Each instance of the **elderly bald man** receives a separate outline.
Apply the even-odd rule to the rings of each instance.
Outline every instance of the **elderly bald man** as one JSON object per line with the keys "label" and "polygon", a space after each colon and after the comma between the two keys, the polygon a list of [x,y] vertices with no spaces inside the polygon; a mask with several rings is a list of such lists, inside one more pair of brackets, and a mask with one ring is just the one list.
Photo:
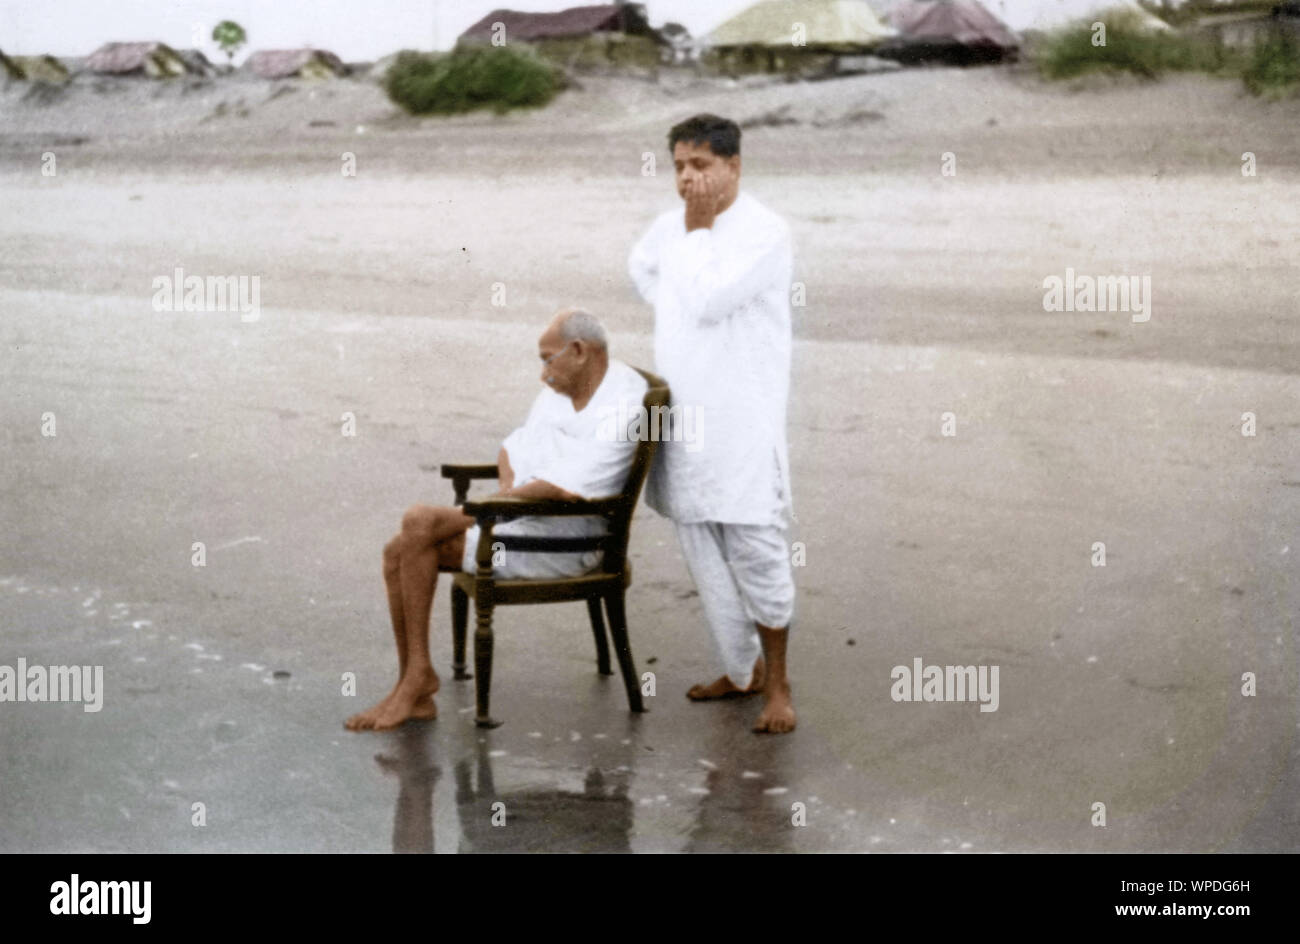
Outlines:
{"label": "elderly bald man", "polygon": [[[524,425],[506,437],[498,457],[500,491],[493,496],[572,501],[621,492],[635,456],[635,436],[610,436],[610,416],[626,416],[642,403],[648,385],[642,376],[629,366],[609,357],[605,330],[594,316],[577,308],[559,311],[537,341],[543,384]],[[411,719],[433,719],[437,714],[434,698],[440,684],[429,653],[429,623],[438,571],[476,570],[475,553],[479,535],[475,520],[457,508],[414,505],[403,516],[400,532],[383,548],[383,571],[399,662],[399,678],[393,690],[380,703],[348,719],[344,726],[353,731],[391,729]],[[493,574],[505,578],[577,576],[599,565],[600,553],[511,552]],[[493,534],[579,536],[594,534],[605,525],[599,517],[520,517],[495,526]]]}

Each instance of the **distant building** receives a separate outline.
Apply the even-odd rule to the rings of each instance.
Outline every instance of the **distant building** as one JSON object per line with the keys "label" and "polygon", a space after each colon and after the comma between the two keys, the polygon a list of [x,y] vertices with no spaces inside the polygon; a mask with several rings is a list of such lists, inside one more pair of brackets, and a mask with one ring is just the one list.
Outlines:
{"label": "distant building", "polygon": [[1287,35],[1300,41],[1300,0],[1290,0],[1267,9],[1231,10],[1202,16],[1193,21],[1192,29],[1204,35],[1208,35],[1223,46],[1238,49],[1249,49],[1259,43],[1280,35]]}
{"label": "distant building", "polygon": [[629,66],[654,67],[677,56],[670,40],[650,25],[643,5],[636,2],[575,7],[552,13],[531,13],[500,9],[491,12],[465,30],[458,38],[458,45],[470,45],[523,43],[533,48],[543,57],[570,67]]}
{"label": "distant building", "polygon": [[347,75],[347,68],[338,56],[328,51],[306,48],[293,50],[260,50],[250,55],[243,68],[263,78],[272,79],[298,78],[326,79]]}
{"label": "distant building", "polygon": [[879,54],[906,63],[939,62],[960,65],[995,62],[1015,58],[1021,41],[1014,33],[976,0],[905,0],[892,6],[888,21],[900,34],[882,45]]}
{"label": "distant building", "polygon": [[498,34],[507,43],[515,41],[536,42],[540,40],[587,37],[599,33],[649,37],[661,41],[656,30],[650,28],[643,5],[629,3],[582,6],[551,13],[531,13],[500,9],[491,12],[465,30],[457,42],[492,42]]}
{"label": "distant building", "polygon": [[705,38],[707,49],[705,59],[711,65],[728,74],[759,71],[811,74],[836,71],[840,56],[859,56],[873,50],[896,33],[894,29],[882,23],[864,0],[762,0],[724,22]]}
{"label": "distant building", "polygon": [[86,70],[97,74],[123,76],[145,76],[153,78],[167,78],[190,74],[191,70],[186,62],[175,50],[160,42],[142,42],[120,43],[106,43],[88,57],[85,63]]}

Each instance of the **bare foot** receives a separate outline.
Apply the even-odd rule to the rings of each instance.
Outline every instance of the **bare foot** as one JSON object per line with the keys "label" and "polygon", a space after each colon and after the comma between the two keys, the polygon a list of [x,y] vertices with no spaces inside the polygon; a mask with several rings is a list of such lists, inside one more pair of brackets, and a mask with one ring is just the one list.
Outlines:
{"label": "bare foot", "polygon": [[378,703],[370,708],[347,719],[344,726],[351,731],[388,729],[396,726],[406,720],[431,720],[437,718],[437,709],[432,696],[440,689],[440,680],[435,672],[427,676],[400,680],[392,692]]}
{"label": "bare foot", "polygon": [[773,684],[772,691],[768,691],[764,708],[753,727],[754,732],[779,733],[788,733],[794,730],[796,725],[796,718],[792,702],[791,691],[788,684],[780,685]]}
{"label": "bare foot", "polygon": [[687,692],[687,698],[693,701],[703,701],[745,697],[763,691],[765,676],[765,665],[761,656],[756,662],[749,687],[743,690],[734,685],[730,678],[724,675],[710,683],[693,685]]}
{"label": "bare foot", "polygon": [[409,720],[429,720],[436,717],[437,711],[432,696],[439,686],[436,675],[429,677],[409,675],[399,685],[391,697],[373,716],[373,730],[390,730]]}

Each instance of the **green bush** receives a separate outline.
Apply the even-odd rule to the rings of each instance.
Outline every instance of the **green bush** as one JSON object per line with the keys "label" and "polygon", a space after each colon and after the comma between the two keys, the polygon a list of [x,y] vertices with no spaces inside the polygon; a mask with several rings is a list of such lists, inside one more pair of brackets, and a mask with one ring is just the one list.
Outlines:
{"label": "green bush", "polygon": [[507,46],[477,45],[457,48],[449,54],[400,53],[385,75],[385,88],[391,100],[413,114],[454,114],[481,108],[491,108],[500,113],[516,107],[535,107],[548,103],[560,88],[561,78],[554,68],[541,60],[530,50]]}
{"label": "green bush", "polygon": [[1170,31],[1146,31],[1140,28],[1138,21],[1122,13],[1104,15],[1101,19],[1106,29],[1104,46],[1093,46],[1093,32],[1089,25],[1083,23],[1047,36],[1037,56],[1038,67],[1044,76],[1051,79],[1069,78],[1091,71],[1126,71],[1144,78],[1154,78],[1168,71],[1200,71],[1210,73],[1237,71],[1240,67],[1238,55],[1207,38]]}
{"label": "green bush", "polygon": [[1300,86],[1300,45],[1287,34],[1279,32],[1255,47],[1253,54],[1242,71],[1242,78],[1247,88],[1255,95],[1278,95],[1296,91]]}

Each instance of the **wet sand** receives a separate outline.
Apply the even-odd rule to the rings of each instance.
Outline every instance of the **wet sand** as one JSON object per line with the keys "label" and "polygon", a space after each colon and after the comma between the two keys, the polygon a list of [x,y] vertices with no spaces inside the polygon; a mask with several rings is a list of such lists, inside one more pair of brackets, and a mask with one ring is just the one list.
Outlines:
{"label": "wet sand", "polygon": [[[435,600],[433,635],[441,718],[388,734],[348,734],[341,720],[386,693],[394,672],[379,553],[408,503],[449,501],[451,489],[423,466],[490,459],[535,394],[535,334],[551,309],[577,301],[606,317],[618,357],[651,365],[650,319],[625,278],[626,248],[673,195],[667,175],[642,177],[641,160],[674,118],[705,107],[743,116],[778,109],[799,87],[695,89],[689,102],[629,83],[602,95],[595,79],[542,115],[416,123],[393,115],[367,87],[297,88],[236,119],[200,121],[228,91],[91,93],[39,109],[6,91],[0,149],[0,340],[4,353],[0,663],[103,664],[107,691],[99,714],[72,705],[0,704],[0,836],[5,851],[488,851],[508,849],[674,851],[1297,851],[1297,655],[1300,392],[1295,269],[1300,160],[1280,115],[1219,82],[1052,89],[1018,73],[925,71],[801,90],[824,123],[748,131],[745,186],[791,220],[808,306],[798,311],[790,434],[797,519],[790,538],[806,545],[791,652],[799,731],[782,739],[749,734],[757,701],[693,706],[684,689],[715,674],[698,606],[668,523],[643,507],[634,526],[629,618],[638,670],[657,674],[649,713],[630,718],[619,679],[598,677],[584,609],[577,604],[498,611],[492,732],[473,727],[473,683],[451,681],[446,577]],[[1152,274],[1153,316],[1043,312],[1041,280],[1069,266],[1081,272]],[[180,265],[189,273],[260,275],[262,317],[152,311],[150,281]],[[889,670],[919,657],[929,664],[998,664],[1001,705],[894,703]],[[1240,177],[1243,150],[1260,153],[1260,177]],[[40,152],[59,152],[59,176],[39,176]],[[119,93],[155,103],[151,109],[102,105]],[[359,176],[341,178],[338,156],[351,145]],[[958,177],[938,176],[941,152],[958,154]],[[1107,828],[1090,826],[1093,802],[1107,804]],[[1093,541],[1106,542],[1106,568],[1090,566]],[[492,282],[506,283],[508,306],[490,305]],[[192,542],[207,544],[207,567],[191,566]],[[1239,694],[1245,671],[1258,676],[1258,697]],[[343,412],[356,414],[357,437],[339,435]],[[1240,435],[1243,412],[1259,417],[1256,437]],[[190,825],[194,802],[207,804],[208,826]],[[956,414],[957,436],[939,434],[943,412]],[[341,695],[344,672],[357,673],[357,697]],[[40,435],[44,412],[57,415],[57,437]],[[506,802],[507,827],[489,824],[496,801]]]}

